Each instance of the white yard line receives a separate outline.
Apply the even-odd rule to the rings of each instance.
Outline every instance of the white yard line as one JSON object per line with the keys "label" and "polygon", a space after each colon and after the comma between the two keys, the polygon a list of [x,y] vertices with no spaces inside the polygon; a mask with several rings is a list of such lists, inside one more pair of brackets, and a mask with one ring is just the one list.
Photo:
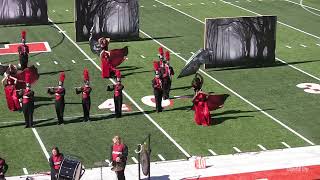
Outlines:
{"label": "white yard line", "polygon": [[[254,104],[230,88],[218,80],[214,78],[204,71],[200,69],[199,71],[226,89],[244,101],[256,109],[282,126],[305,141],[310,144],[312,145],[316,145],[314,143],[291,128],[266,112],[259,107]],[[186,62],[188,61],[181,56],[175,54],[175,52],[163,44],[153,38],[152,37],[141,30],[140,31],[140,32],[160,45],[165,48],[169,51],[174,54],[181,59]],[[291,66],[290,64],[289,66]]]}
{"label": "white yard line", "polygon": [[39,143],[44,154],[48,161],[49,161],[49,157],[50,157],[47,150],[46,149],[43,142],[40,137],[36,129],[34,128],[32,128],[32,130],[35,136],[38,141],[38,143]]}
{"label": "white yard line", "polygon": [[136,158],[135,157],[131,157],[131,158],[134,162],[135,163],[137,164],[138,162]]}
{"label": "white yard line", "polygon": [[286,45],[285,47],[289,48],[290,49],[293,47]]}
{"label": "white yard line", "polygon": [[300,46],[306,48],[307,46],[303,44],[300,44]]}
{"label": "white yard line", "polygon": [[[166,4],[158,0],[154,0],[157,2],[163,4],[163,5],[168,7],[189,17],[203,24],[204,24],[206,23],[188,14],[173,7],[169,6]],[[316,76],[309,74],[311,73],[306,73],[306,72],[294,66],[290,65],[289,66],[313,78]],[[237,5],[232,4],[232,3],[221,0],[220,1],[225,3],[228,4],[232,5],[241,9],[243,8]],[[320,37],[313,35],[309,33],[307,33],[301,30],[297,30],[299,31],[309,35],[317,38],[320,39]],[[254,13],[261,16],[261,15],[252,11],[248,10],[244,8],[243,9],[252,13]],[[289,64],[282,60],[281,61],[281,62],[288,65]],[[320,79],[316,77],[315,79],[319,80]],[[281,24],[281,22],[279,21],[277,22]],[[288,24],[287,26],[289,26]],[[294,28],[293,26],[292,28]],[[277,57],[276,59],[278,59]]]}
{"label": "white yard line", "polygon": [[139,55],[143,58],[147,58],[145,56],[141,55]]}
{"label": "white yard line", "polygon": [[25,175],[28,175],[29,174],[26,168],[23,168],[23,171]]}
{"label": "white yard line", "polygon": [[318,46],[320,46],[320,44],[315,44]]}
{"label": "white yard line", "polygon": [[212,155],[216,156],[218,154],[216,153],[211,149],[208,149],[208,150]]}
{"label": "white yard line", "polygon": [[243,152],[239,149],[240,148],[235,147],[232,148],[239,153]]}
{"label": "white yard line", "polygon": [[264,151],[268,150],[265,148],[265,147],[260,144],[257,145],[257,146]]}
{"label": "white yard line", "polygon": [[[166,131],[149,115],[128,95],[124,90],[123,93],[138,109],[138,110],[142,112],[144,116],[158,128],[173,144],[187,157],[191,157],[191,155],[184,150]],[[68,40],[69,38],[69,40],[86,58],[90,60],[95,67],[101,71],[101,69],[99,65],[89,57],[87,53],[82,50],[79,45],[72,40],[66,33],[63,33]],[[50,18],[49,20],[57,29],[61,30],[61,28],[54,23]],[[115,81],[112,79],[108,79],[114,84],[115,84]]]}
{"label": "white yard line", "polygon": [[277,60],[283,63],[284,64],[288,65],[289,66],[294,69],[295,69],[300,72],[317,80],[320,81],[320,78],[317,77],[309,73],[307,73],[307,72],[292,65],[291,65],[284,61],[276,57],[276,61]]}
{"label": "white yard line", "polygon": [[291,146],[290,146],[286,143],[285,142],[281,142],[282,144],[288,148],[291,148]]}
{"label": "white yard line", "polygon": [[165,158],[160,154],[158,154],[158,157],[163,161],[165,161]]}
{"label": "white yard line", "polygon": [[[320,12],[320,10],[316,8],[309,6],[303,4],[303,6],[313,10],[318,11]],[[301,3],[294,2],[289,0],[283,0],[294,4],[301,6]]]}

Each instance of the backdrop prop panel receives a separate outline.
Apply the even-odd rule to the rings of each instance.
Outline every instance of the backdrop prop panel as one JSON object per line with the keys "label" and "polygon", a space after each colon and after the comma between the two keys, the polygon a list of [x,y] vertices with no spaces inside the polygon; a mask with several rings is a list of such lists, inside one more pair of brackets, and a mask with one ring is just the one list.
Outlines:
{"label": "backdrop prop panel", "polygon": [[236,66],[250,64],[261,64],[273,62],[275,61],[276,33],[276,28],[277,16],[259,16],[257,17],[240,17],[228,18],[210,19],[206,19],[205,30],[205,49],[210,49],[209,64],[205,63],[205,68],[227,66]]}

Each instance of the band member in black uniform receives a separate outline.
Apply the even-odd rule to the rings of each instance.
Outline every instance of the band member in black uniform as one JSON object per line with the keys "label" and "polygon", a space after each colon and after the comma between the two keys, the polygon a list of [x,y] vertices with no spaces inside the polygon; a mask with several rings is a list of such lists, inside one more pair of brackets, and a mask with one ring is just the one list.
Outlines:
{"label": "band member in black uniform", "polygon": [[119,70],[116,70],[116,74],[117,80],[116,84],[112,85],[110,85],[107,87],[107,91],[114,91],[114,100],[115,112],[116,118],[120,118],[122,115],[122,104],[123,100],[122,91],[124,88],[124,87],[121,83],[121,74]]}
{"label": "band member in black uniform", "polygon": [[154,90],[154,94],[156,103],[156,111],[158,112],[162,112],[162,101],[163,91],[162,82],[159,76],[159,72],[157,70],[156,73],[155,77],[152,81],[152,86]]}
{"label": "band member in black uniform", "polygon": [[76,89],[76,94],[82,94],[82,103],[84,118],[83,116],[83,121],[90,121],[90,111],[91,103],[90,94],[92,90],[92,88],[90,86],[89,77],[89,73],[87,69],[84,69],[83,75],[84,77],[84,86],[77,88]]}
{"label": "band member in black uniform", "polygon": [[163,98],[164,100],[169,98],[170,88],[171,88],[172,76],[174,75],[174,71],[172,67],[171,67],[169,63],[170,59],[170,55],[169,51],[166,51],[165,56],[165,60],[161,61],[163,62],[160,69],[161,69],[161,73],[160,71],[162,81],[163,89]]}
{"label": "band member in black uniform", "polygon": [[66,92],[64,86],[63,88],[63,84],[65,79],[65,73],[61,71],[59,79],[58,87],[49,87],[48,89],[48,93],[52,95],[55,95],[55,107],[58,120],[58,125],[63,124],[64,122],[63,116],[65,107],[65,101],[64,97]]}
{"label": "band member in black uniform", "polygon": [[22,107],[25,120],[25,128],[28,128],[33,127],[33,121],[34,103],[34,91],[31,90],[30,79],[30,73],[27,71],[25,75],[26,87],[26,88],[19,91],[19,96],[21,97],[22,95]]}
{"label": "band member in black uniform", "polygon": [[21,70],[23,70],[28,67],[28,60],[29,52],[29,48],[26,44],[26,31],[22,31],[21,34],[21,39],[22,45],[18,46],[19,59],[20,67],[21,65]]}

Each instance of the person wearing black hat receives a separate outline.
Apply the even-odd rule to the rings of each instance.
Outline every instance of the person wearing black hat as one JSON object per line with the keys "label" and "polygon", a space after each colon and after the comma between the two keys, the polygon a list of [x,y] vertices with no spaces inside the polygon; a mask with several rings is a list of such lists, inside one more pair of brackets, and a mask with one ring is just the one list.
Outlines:
{"label": "person wearing black hat", "polygon": [[28,60],[29,52],[29,48],[26,44],[26,31],[22,31],[21,34],[21,39],[22,45],[18,46],[19,59],[20,67],[21,65],[21,70],[23,70],[28,67]]}
{"label": "person wearing black hat", "polygon": [[90,109],[91,103],[90,94],[92,90],[92,88],[90,86],[89,77],[89,73],[87,69],[84,69],[83,75],[84,77],[84,86],[80,87],[81,88],[76,88],[76,94],[82,94],[82,102],[83,112],[84,114],[83,121],[90,121]]}
{"label": "person wearing black hat", "polygon": [[8,165],[6,163],[4,159],[0,158],[0,180],[5,180],[5,173],[6,173],[8,169]]}
{"label": "person wearing black hat", "polygon": [[163,91],[162,82],[160,78],[158,70],[157,72],[156,70],[155,77],[152,81],[152,86],[154,90],[154,93],[156,105],[156,111],[158,112],[162,112],[162,101]]}
{"label": "person wearing black hat", "polygon": [[123,100],[122,91],[124,88],[124,87],[121,83],[121,74],[119,70],[116,70],[116,74],[117,80],[116,84],[112,85],[110,85],[107,87],[107,91],[114,91],[114,98],[115,114],[116,118],[120,118],[122,115],[122,104]]}
{"label": "person wearing black hat", "polygon": [[64,97],[66,92],[64,87],[63,86],[65,78],[65,73],[61,71],[59,79],[58,87],[52,87],[48,88],[48,93],[52,95],[54,94],[55,96],[55,107],[58,120],[58,125],[63,124],[64,122],[64,118],[63,120],[65,105],[65,101]]}
{"label": "person wearing black hat", "polygon": [[31,90],[30,79],[30,75],[29,71],[26,71],[25,78],[26,84],[26,88],[19,91],[19,96],[21,97],[22,95],[22,107],[25,120],[25,128],[28,128],[33,127],[33,121],[34,103],[34,91]]}

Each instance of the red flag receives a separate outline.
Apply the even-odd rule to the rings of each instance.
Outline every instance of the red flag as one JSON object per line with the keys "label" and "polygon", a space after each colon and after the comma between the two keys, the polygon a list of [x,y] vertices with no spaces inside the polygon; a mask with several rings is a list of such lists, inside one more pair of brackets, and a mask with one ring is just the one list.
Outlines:
{"label": "red flag", "polygon": [[39,76],[37,68],[33,65],[27,68],[22,71],[18,71],[16,77],[18,81],[17,82],[16,89],[21,89],[25,88],[26,82],[27,81],[26,79],[26,75],[27,71],[30,75],[28,75],[30,78],[30,84],[34,84],[39,78]]}
{"label": "red flag", "polygon": [[229,96],[228,94],[223,94],[219,95],[209,95],[207,102],[208,102],[208,107],[209,111],[212,111],[220,108],[223,107],[224,103]]}
{"label": "red flag", "polygon": [[127,46],[121,49],[114,49],[109,51],[110,53],[110,55],[109,60],[112,66],[115,67],[119,66],[125,59],[125,56],[129,55],[128,54],[128,48]]}

